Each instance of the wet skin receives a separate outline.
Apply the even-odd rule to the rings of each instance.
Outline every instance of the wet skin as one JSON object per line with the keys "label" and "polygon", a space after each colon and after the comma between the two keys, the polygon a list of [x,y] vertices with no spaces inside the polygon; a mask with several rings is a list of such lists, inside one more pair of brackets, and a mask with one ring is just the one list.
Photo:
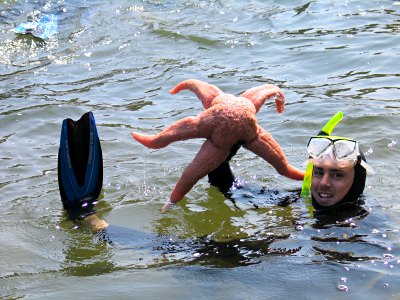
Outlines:
{"label": "wet skin", "polygon": [[350,167],[341,169],[333,167],[330,165],[320,165],[318,166],[314,165],[313,172],[311,188],[311,192],[314,198],[320,205],[325,206],[329,206],[334,205],[338,203],[343,199],[350,189],[352,185],[354,178],[355,171],[354,167]]}
{"label": "wet skin", "polygon": [[185,89],[194,92],[201,101],[206,110],[194,117],[187,117],[175,122],[160,133],[155,135],[148,135],[132,132],[132,137],[147,147],[155,149],[163,148],[173,142],[201,137],[206,139],[197,155],[185,170],[175,186],[170,197],[172,203],[180,201],[201,178],[205,176],[221,164],[228,156],[233,145],[240,141],[244,142],[243,147],[251,151],[265,160],[273,166],[280,175],[296,180],[303,180],[304,172],[289,164],[281,148],[271,135],[258,124],[256,114],[267,99],[274,97],[277,111],[281,113],[284,108],[285,96],[278,86],[270,84],[255,87],[248,90],[238,97],[223,92],[216,86],[197,80],[192,79],[178,83],[169,93],[175,94]]}

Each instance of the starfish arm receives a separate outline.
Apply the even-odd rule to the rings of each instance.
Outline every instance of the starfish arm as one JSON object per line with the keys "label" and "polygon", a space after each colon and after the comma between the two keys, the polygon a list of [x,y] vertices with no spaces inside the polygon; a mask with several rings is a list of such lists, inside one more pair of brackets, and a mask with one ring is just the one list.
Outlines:
{"label": "starfish arm", "polygon": [[174,88],[170,90],[170,94],[176,94],[182,90],[187,89],[195,93],[202,103],[204,108],[206,109],[210,107],[214,98],[223,93],[219,88],[215,86],[199,80],[194,79],[190,79],[181,82],[177,84]]}
{"label": "starfish arm", "polygon": [[225,149],[218,148],[209,138],[203,144],[201,148],[193,160],[185,170],[176,184],[174,188],[170,197],[170,201],[173,203],[180,201],[190,190],[198,181],[221,164],[229,155],[229,147]]}
{"label": "starfish arm", "polygon": [[200,119],[197,117],[186,117],[175,122],[158,134],[156,135],[149,135],[131,132],[132,137],[139,142],[145,146],[151,148],[156,149],[163,148],[173,142],[195,138],[205,137],[203,133],[199,129],[199,125]]}
{"label": "starfish arm", "polygon": [[250,89],[244,92],[241,96],[247,98],[253,103],[255,107],[257,112],[258,112],[261,107],[265,102],[268,99],[275,96],[276,109],[278,113],[282,113],[284,109],[285,99],[284,93],[282,92],[280,88],[272,84],[265,84],[267,85],[258,86]]}
{"label": "starfish arm", "polygon": [[265,160],[273,166],[279,174],[294,180],[303,180],[304,172],[291,165],[288,161],[284,153],[279,145],[270,134],[259,126],[258,129],[258,138],[244,145],[245,148],[251,151]]}

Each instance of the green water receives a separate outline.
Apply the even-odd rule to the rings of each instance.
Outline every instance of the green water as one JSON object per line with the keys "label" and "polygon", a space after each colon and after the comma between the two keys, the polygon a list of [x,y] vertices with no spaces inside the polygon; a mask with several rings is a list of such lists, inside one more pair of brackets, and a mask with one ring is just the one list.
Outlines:
{"label": "green water", "polygon": [[[399,167],[400,75],[400,4],[394,1],[172,1],[0,1],[0,299],[68,299],[77,297],[111,299],[400,299]],[[365,216],[323,223],[309,215],[309,205],[302,200],[288,206],[279,206],[271,193],[259,194],[260,187],[280,191],[299,188],[300,183],[281,177],[264,161],[243,149],[233,159],[232,166],[237,177],[244,182],[245,189],[235,191],[235,203],[225,198],[203,178],[171,213],[161,214],[160,210],[178,179],[201,145],[202,139],[179,142],[159,150],[149,150],[131,139],[130,130],[154,134],[178,119],[199,113],[203,106],[192,93],[185,92],[172,96],[167,92],[177,83],[188,78],[197,78],[216,85],[226,92],[237,94],[257,85],[272,83],[281,87],[288,99],[284,114],[276,114],[273,102],[268,102],[257,115],[260,124],[276,138],[292,164],[304,168],[306,141],[339,109],[346,115],[334,133],[358,139],[375,174],[367,177]],[[95,114],[104,155],[104,188],[96,212],[110,223],[109,237],[111,244],[68,221],[62,209],[57,182],[57,158],[61,121],[68,117],[76,119],[89,110]],[[46,41],[14,34],[13,27],[40,12],[58,14],[58,36]]]}

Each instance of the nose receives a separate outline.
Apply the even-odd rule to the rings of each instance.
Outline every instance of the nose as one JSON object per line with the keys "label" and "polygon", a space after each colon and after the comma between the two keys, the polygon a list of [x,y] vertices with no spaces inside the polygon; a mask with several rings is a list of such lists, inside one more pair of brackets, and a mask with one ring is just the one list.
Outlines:
{"label": "nose", "polygon": [[328,173],[325,173],[322,177],[320,181],[320,185],[325,186],[331,186],[331,182],[330,177]]}

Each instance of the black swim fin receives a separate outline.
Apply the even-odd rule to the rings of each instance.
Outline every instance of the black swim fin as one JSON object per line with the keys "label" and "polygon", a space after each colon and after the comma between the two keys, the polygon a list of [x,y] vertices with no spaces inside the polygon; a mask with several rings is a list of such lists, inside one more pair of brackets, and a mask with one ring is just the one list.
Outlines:
{"label": "black swim fin", "polygon": [[93,207],[101,191],[103,182],[103,168],[102,151],[94,117],[92,112],[87,112],[77,121],[68,118],[63,120],[61,132],[59,152],[58,153],[58,180],[60,193],[64,209],[68,211],[70,218],[74,219],[86,216],[94,213]]}

